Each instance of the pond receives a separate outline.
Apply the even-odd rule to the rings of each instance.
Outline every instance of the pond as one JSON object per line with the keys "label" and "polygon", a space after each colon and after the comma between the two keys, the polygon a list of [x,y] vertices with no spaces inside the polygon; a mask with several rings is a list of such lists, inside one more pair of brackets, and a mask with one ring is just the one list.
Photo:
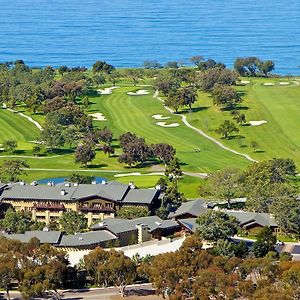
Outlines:
{"label": "pond", "polygon": [[[56,177],[54,178],[46,178],[36,181],[40,184],[47,184],[49,182],[54,182],[52,183],[56,184],[62,183],[69,180],[68,179],[67,177]],[[93,176],[93,181],[96,181],[97,185],[99,183],[102,183],[103,180],[107,181],[107,179],[102,177],[99,177],[95,176],[94,178]]]}

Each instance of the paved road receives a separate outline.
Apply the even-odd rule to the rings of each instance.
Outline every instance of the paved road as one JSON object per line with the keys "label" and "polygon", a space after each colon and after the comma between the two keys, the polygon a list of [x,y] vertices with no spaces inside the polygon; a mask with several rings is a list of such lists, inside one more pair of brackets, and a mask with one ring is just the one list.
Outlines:
{"label": "paved road", "polygon": [[[61,294],[61,299],[66,300],[101,300],[108,299],[112,296],[119,295],[119,288],[101,288],[89,289],[73,290],[69,290],[59,291],[60,296]],[[128,294],[143,295],[154,295],[155,291],[151,284],[137,284],[139,285],[133,285],[129,286],[126,290]],[[11,300],[18,300],[22,299],[20,292],[10,292]],[[0,299],[6,299],[4,293],[0,293]],[[45,297],[43,298],[34,298],[37,300],[41,300],[52,299]]]}

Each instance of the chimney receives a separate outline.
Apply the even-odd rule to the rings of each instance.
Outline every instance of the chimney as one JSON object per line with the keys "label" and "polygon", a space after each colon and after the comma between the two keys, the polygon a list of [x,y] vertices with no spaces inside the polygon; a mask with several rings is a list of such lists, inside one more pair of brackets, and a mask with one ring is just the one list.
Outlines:
{"label": "chimney", "polygon": [[135,189],[136,188],[133,182],[129,182],[129,184],[128,184],[131,189]]}
{"label": "chimney", "polygon": [[61,195],[66,195],[67,193],[65,189],[61,189]]}
{"label": "chimney", "polygon": [[139,244],[150,240],[151,238],[151,236],[148,231],[148,227],[146,225],[142,224],[137,224],[136,226],[138,230],[138,242]]}

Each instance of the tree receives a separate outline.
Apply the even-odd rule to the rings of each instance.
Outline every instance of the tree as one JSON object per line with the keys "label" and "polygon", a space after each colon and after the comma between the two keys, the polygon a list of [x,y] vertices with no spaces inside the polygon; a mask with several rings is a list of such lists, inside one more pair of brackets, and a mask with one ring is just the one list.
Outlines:
{"label": "tree", "polygon": [[29,230],[33,223],[29,215],[19,212],[15,212],[13,209],[9,208],[6,212],[3,220],[1,220],[1,226],[6,229],[6,231],[13,233],[23,233],[27,230]]}
{"label": "tree", "polygon": [[251,140],[250,145],[254,152],[256,152],[258,147],[258,143],[256,141],[252,141]]}
{"label": "tree", "polygon": [[181,177],[183,173],[182,172],[180,164],[180,160],[176,157],[175,157],[169,161],[166,166],[165,171],[165,175],[169,177],[170,181],[177,181],[177,179]]}
{"label": "tree", "polygon": [[154,83],[154,88],[159,91],[162,92],[163,95],[167,96],[174,92],[175,91],[180,87],[180,80],[176,77],[170,75],[172,74],[167,74],[159,74]]}
{"label": "tree", "polygon": [[174,157],[176,153],[176,149],[172,146],[168,144],[164,143],[160,143],[158,144],[154,144],[150,146],[153,153],[155,157],[159,158],[165,165],[169,163]]}
{"label": "tree", "polygon": [[144,60],[143,66],[144,64],[144,68],[149,69],[159,69],[163,67],[160,63],[156,61],[152,61],[146,60],[145,62]]}
{"label": "tree", "polygon": [[285,233],[290,234],[296,234],[298,235],[300,231],[300,205],[299,200],[296,200],[295,197],[284,197],[280,199],[277,199],[279,200],[273,202],[270,208],[270,210],[274,215],[276,221],[278,225]]}
{"label": "tree", "polygon": [[114,155],[115,151],[113,147],[109,145],[104,145],[102,148],[102,149],[104,153],[104,154],[108,154],[109,158],[111,155]]}
{"label": "tree", "polygon": [[88,96],[84,96],[86,97],[83,97],[82,102],[85,109],[88,109],[89,105],[89,100]]}
{"label": "tree", "polygon": [[165,105],[175,110],[176,113],[178,113],[179,108],[184,105],[184,99],[182,98],[180,93],[179,90],[177,90],[169,93],[165,101],[164,100]]}
{"label": "tree", "polygon": [[3,142],[2,145],[4,147],[5,151],[13,153],[17,147],[17,141],[13,140],[7,140]]}
{"label": "tree", "polygon": [[271,227],[266,226],[262,228],[262,229],[257,236],[257,240],[253,245],[253,252],[256,257],[263,257],[267,255],[270,251],[275,251],[275,245],[277,240],[275,235],[274,237]]}
{"label": "tree", "polygon": [[183,194],[178,191],[178,187],[176,182],[174,182],[169,186],[167,186],[166,190],[162,199],[161,204],[157,211],[157,215],[161,218],[163,219],[167,219],[169,214],[171,211],[175,211],[182,203],[185,199]]}
{"label": "tree", "polygon": [[69,144],[69,148],[73,148],[74,144],[76,144],[79,138],[79,134],[75,126],[71,125],[70,126],[66,126],[63,130],[62,134],[63,136],[64,143]]}
{"label": "tree", "polygon": [[95,85],[98,86],[99,86],[105,83],[106,81],[105,77],[101,74],[97,74],[99,73],[95,74],[94,74],[92,79]]}
{"label": "tree", "polygon": [[234,123],[230,122],[229,120],[225,120],[219,127],[216,131],[216,133],[221,134],[223,138],[227,139],[232,133],[237,132],[238,134],[239,130]]}
{"label": "tree", "polygon": [[200,69],[201,63],[201,61],[202,63],[204,59],[203,56],[192,56],[190,59],[191,62],[195,64],[198,68],[199,69]]}
{"label": "tree", "polygon": [[213,88],[212,93],[213,101],[214,105],[220,106],[223,109],[231,109],[235,108],[237,104],[242,102],[242,99],[233,87],[225,85],[216,84]]}
{"label": "tree", "polygon": [[82,184],[91,184],[93,180],[94,182],[95,177],[91,176],[83,175],[74,173],[72,174],[68,177],[68,181],[75,183]]}
{"label": "tree", "polygon": [[58,68],[58,72],[61,76],[62,75],[70,70],[69,69],[67,66],[61,66]]}
{"label": "tree", "polygon": [[0,288],[2,288],[6,291],[7,297],[8,300],[10,300],[9,288],[12,281],[16,278],[15,274],[16,264],[15,259],[12,257],[8,257],[4,256],[6,257],[0,257]]}
{"label": "tree", "polygon": [[126,285],[131,284],[137,276],[136,271],[135,263],[129,258],[125,256],[122,252],[118,252],[114,250],[106,251],[100,248],[96,248],[87,255],[84,256],[84,259],[86,270],[93,280],[93,282],[99,286],[104,286],[113,285],[119,287],[121,296],[124,297]]}
{"label": "tree", "polygon": [[143,73],[142,69],[130,69],[126,70],[126,72],[127,76],[131,78],[133,82],[133,85],[136,86],[136,85],[141,78],[142,78],[143,74]]}
{"label": "tree", "polygon": [[75,151],[75,163],[80,163],[86,166],[87,166],[87,163],[90,162],[95,159],[96,155],[95,151],[93,148],[92,144],[88,142],[86,142],[86,143],[78,145]]}
{"label": "tree", "polygon": [[92,71],[93,69],[93,73],[104,72],[108,74],[110,74],[115,68],[111,65],[107,63],[104,61],[97,61],[93,64]]}
{"label": "tree", "polygon": [[24,174],[23,168],[29,168],[29,166],[25,161],[17,159],[18,160],[4,160],[2,165],[0,168],[0,177],[2,181],[7,182],[15,182],[19,180],[19,175]]}
{"label": "tree", "polygon": [[237,79],[238,79],[238,75],[235,72],[221,66],[219,67],[212,68],[200,73],[197,78],[198,84],[199,87],[205,92],[211,92],[216,84],[225,85],[234,85]]}
{"label": "tree", "polygon": [[274,62],[270,60],[267,60],[262,62],[258,65],[259,71],[263,73],[265,77],[268,77],[268,73],[274,70],[275,68],[275,64]]}
{"label": "tree", "polygon": [[123,153],[118,158],[119,162],[123,163],[127,163],[130,167],[135,163],[145,163],[147,159],[149,159],[151,155],[152,155],[151,150],[143,138],[139,138],[133,134],[129,133],[125,133],[127,134],[123,134],[120,138],[120,143],[123,149]]}
{"label": "tree", "polygon": [[37,145],[34,145],[32,149],[32,154],[35,156],[40,156],[41,154],[42,149],[41,146]]}
{"label": "tree", "polygon": [[59,125],[50,124],[50,122],[45,124],[44,129],[41,133],[40,139],[45,142],[45,143],[52,151],[54,148],[58,148],[64,145],[65,142],[63,130],[63,127]]}
{"label": "tree", "polygon": [[125,219],[134,219],[142,217],[145,217],[149,215],[149,211],[147,208],[141,207],[121,207],[117,212],[117,217]]}
{"label": "tree", "polygon": [[246,118],[245,114],[242,113],[242,115],[238,110],[234,110],[230,113],[233,115],[233,118],[237,123],[238,124],[242,125],[246,123]]}
{"label": "tree", "polygon": [[253,210],[259,212],[268,212],[271,203],[276,200],[286,197],[294,197],[296,193],[294,186],[291,182],[296,173],[296,166],[292,159],[273,159],[268,161],[264,161],[250,165],[243,174],[243,193],[248,198],[247,205]]}
{"label": "tree", "polygon": [[110,81],[113,85],[114,87],[119,80],[120,82],[121,74],[119,72],[115,71],[112,72],[112,73],[108,75],[108,81]]}
{"label": "tree", "polygon": [[67,234],[71,234],[78,233],[87,228],[87,221],[83,214],[79,213],[75,211],[71,211],[67,212],[64,212],[61,217],[60,216],[59,222],[62,228]]}
{"label": "tree", "polygon": [[209,210],[208,212],[198,217],[196,222],[198,226],[197,229],[199,232],[201,238],[206,240],[215,242],[221,239],[225,239],[236,234],[239,225],[239,221],[235,217],[227,215],[225,212]]}
{"label": "tree", "polygon": [[96,132],[96,136],[98,140],[107,144],[110,145],[113,140],[113,134],[109,128],[105,127],[104,128],[99,130],[99,131]]}
{"label": "tree", "polygon": [[169,61],[171,62],[167,62],[165,66],[165,68],[175,69],[179,68],[178,62],[176,61]]}
{"label": "tree", "polygon": [[165,100],[165,104],[170,107],[174,109],[175,109],[176,113],[178,112],[179,107],[184,106],[188,106],[191,112],[192,106],[192,104],[197,101],[197,92],[194,86],[185,86],[185,87],[181,87],[173,90],[173,89],[167,92],[167,99]]}
{"label": "tree", "polygon": [[210,175],[206,180],[205,184],[201,185],[200,192],[201,196],[211,196],[217,199],[223,200],[227,201],[229,209],[230,207],[230,200],[237,197],[241,196],[242,190],[242,174],[238,169],[227,168],[216,172]]}
{"label": "tree", "polygon": [[237,58],[234,63],[234,68],[237,73],[242,76],[251,76],[255,77],[258,69],[258,67],[261,63],[261,61],[256,57],[246,57],[244,58]]}

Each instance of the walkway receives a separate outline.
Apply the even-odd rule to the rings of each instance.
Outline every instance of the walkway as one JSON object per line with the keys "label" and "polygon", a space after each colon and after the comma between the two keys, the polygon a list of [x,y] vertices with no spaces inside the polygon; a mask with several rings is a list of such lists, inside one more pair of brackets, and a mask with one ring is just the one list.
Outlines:
{"label": "walkway", "polygon": [[[248,160],[252,162],[258,162],[257,160],[253,159],[250,155],[239,152],[228,147],[223,144],[219,141],[203,132],[203,131],[191,125],[187,120],[186,116],[176,113],[170,108],[165,105],[164,104],[164,108],[173,114],[181,117],[183,123],[188,127],[192,129],[207,139],[211,141],[223,149],[230,152],[234,153],[234,154],[242,156]],[[164,100],[159,97],[158,95],[159,93],[157,89],[152,97],[164,103]]]}

